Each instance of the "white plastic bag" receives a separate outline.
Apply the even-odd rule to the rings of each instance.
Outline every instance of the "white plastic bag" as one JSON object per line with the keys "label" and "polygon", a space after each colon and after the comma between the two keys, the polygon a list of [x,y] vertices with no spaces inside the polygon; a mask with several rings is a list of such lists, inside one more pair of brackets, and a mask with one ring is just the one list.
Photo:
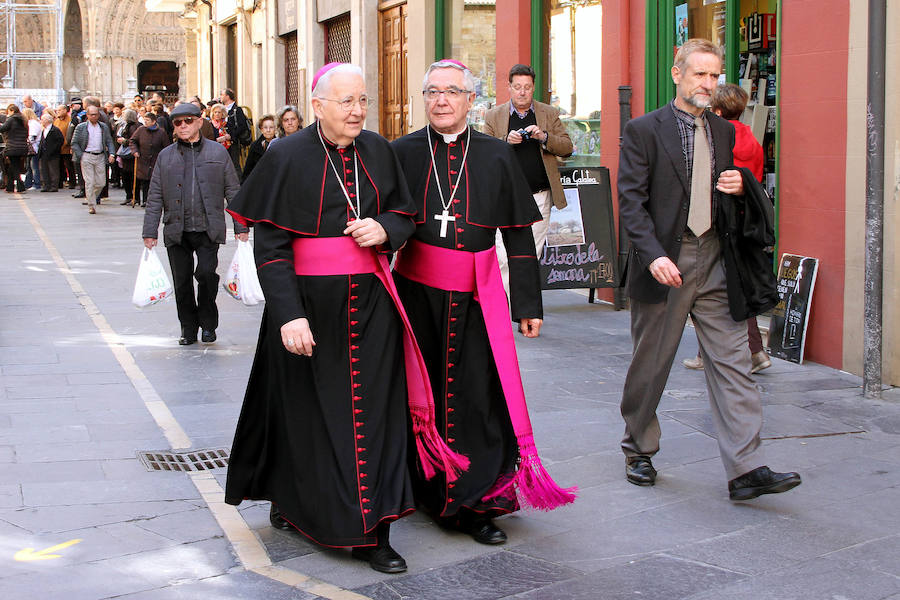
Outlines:
{"label": "white plastic bag", "polygon": [[149,306],[168,299],[174,292],[172,285],[155,250],[145,248],[143,252],[139,267],[132,299],[132,303],[139,308]]}
{"label": "white plastic bag", "polygon": [[265,300],[257,275],[257,271],[252,247],[249,242],[240,241],[227,271],[223,285],[227,294],[249,306],[255,305]]}

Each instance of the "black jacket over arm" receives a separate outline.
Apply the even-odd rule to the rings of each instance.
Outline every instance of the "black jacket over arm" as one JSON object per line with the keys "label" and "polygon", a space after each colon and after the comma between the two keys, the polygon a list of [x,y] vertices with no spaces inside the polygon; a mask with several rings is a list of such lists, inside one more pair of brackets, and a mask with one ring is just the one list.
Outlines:
{"label": "black jacket over arm", "polygon": [[[682,237],[686,228],[690,201],[690,183],[675,115],[669,104],[631,121],[625,127],[621,149],[617,185],[621,220],[632,244],[628,260],[627,292],[631,298],[644,303],[659,303],[665,300],[669,289],[655,280],[647,268],[657,258],[667,255],[674,263],[678,260]],[[722,171],[733,167],[734,127],[723,119],[709,112],[706,118],[713,138],[715,171],[713,181]]]}
{"label": "black jacket over arm", "polygon": [[51,126],[46,135],[42,134],[37,154],[39,158],[51,158],[59,156],[64,140],[62,132],[56,126]]}

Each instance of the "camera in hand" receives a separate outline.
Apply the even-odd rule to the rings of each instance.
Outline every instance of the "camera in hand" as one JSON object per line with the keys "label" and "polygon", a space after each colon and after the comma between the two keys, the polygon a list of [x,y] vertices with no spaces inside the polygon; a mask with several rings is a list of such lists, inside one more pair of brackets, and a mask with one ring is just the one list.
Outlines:
{"label": "camera in hand", "polygon": [[523,141],[525,141],[531,139],[531,133],[527,130],[523,128],[523,129],[518,130],[517,132],[521,137]]}

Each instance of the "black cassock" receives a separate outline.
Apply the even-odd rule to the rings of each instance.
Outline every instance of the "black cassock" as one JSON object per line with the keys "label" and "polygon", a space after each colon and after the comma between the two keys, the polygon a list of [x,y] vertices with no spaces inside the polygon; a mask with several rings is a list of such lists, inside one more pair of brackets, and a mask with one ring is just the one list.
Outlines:
{"label": "black cassock", "polygon": [[[463,508],[493,516],[518,510],[516,499],[500,496],[487,501],[482,498],[497,484],[514,475],[519,451],[489,343],[481,309],[471,292],[449,292],[412,281],[395,272],[394,278],[428,368],[434,395],[437,427],[451,449],[467,456],[472,464],[455,482],[447,482],[442,473],[428,481],[411,461],[417,500],[435,516],[452,518]],[[445,203],[462,168],[459,188],[448,213],[457,220],[447,224],[446,238],[440,236],[442,221],[434,218],[444,212],[432,167],[426,128],[392,142],[405,174],[417,211],[414,239],[429,245],[475,253],[494,247],[497,227],[501,230],[510,260],[510,299],[512,319],[543,318],[539,278],[531,224],[541,219],[521,168],[507,143],[471,130],[471,146],[463,168],[466,151],[466,131],[448,145],[441,134],[429,131]]]}
{"label": "black cassock", "polygon": [[[228,209],[240,220],[255,223],[255,257],[266,300],[255,357],[232,449],[226,487],[226,502],[236,505],[245,499],[271,500],[294,527],[319,544],[340,547],[376,544],[375,529],[380,521],[391,521],[414,510],[412,488],[407,466],[407,431],[408,409],[402,347],[402,323],[389,295],[374,274],[309,276],[295,275],[292,240],[299,236],[340,237],[352,213],[313,125],[270,146]],[[384,250],[395,250],[412,234],[414,206],[404,185],[399,165],[386,140],[365,130],[355,141],[358,152],[358,184],[354,179],[354,147],[340,149],[326,141],[328,152],[354,201],[361,194],[361,217],[374,217],[390,236]],[[316,343],[311,359],[285,351],[279,329],[285,322],[306,316]]]}

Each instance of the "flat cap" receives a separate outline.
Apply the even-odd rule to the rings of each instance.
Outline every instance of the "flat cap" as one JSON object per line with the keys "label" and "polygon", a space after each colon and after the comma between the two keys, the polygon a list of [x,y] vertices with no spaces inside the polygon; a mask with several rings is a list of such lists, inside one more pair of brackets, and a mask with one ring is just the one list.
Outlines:
{"label": "flat cap", "polygon": [[189,116],[198,117],[202,116],[202,112],[200,108],[193,104],[189,103],[181,103],[173,108],[169,115],[173,119],[180,116]]}

